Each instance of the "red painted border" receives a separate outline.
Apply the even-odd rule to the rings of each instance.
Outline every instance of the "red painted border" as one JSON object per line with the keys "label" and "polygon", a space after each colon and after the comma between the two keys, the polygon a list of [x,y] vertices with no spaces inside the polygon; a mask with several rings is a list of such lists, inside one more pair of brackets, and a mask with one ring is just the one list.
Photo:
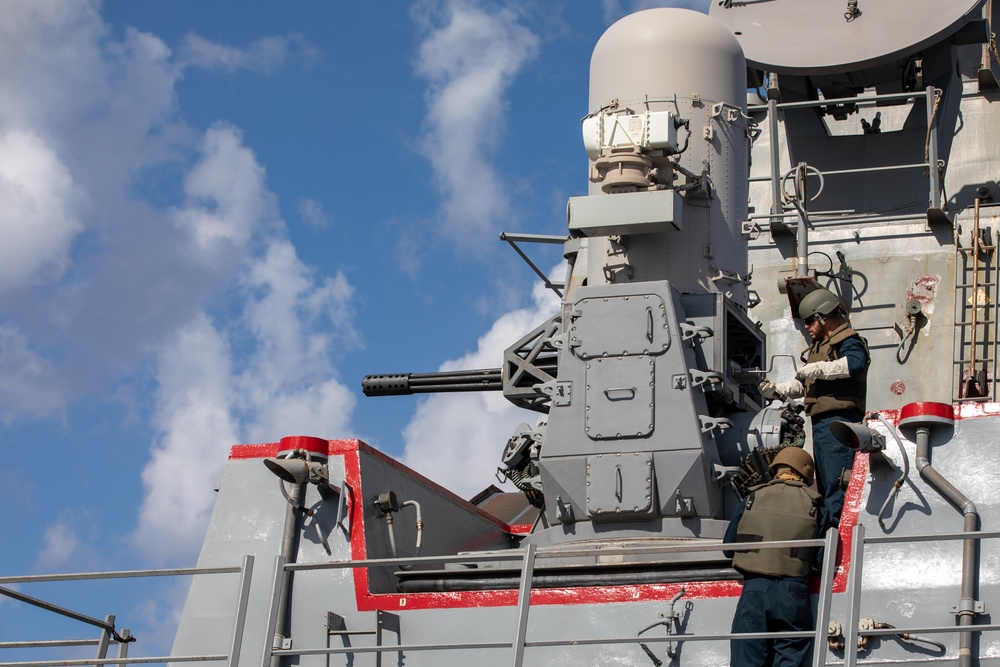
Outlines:
{"label": "red painted border", "polygon": [[[707,581],[697,582],[532,590],[530,601],[532,605],[565,604],[588,604],[669,600],[684,588],[686,598],[718,598],[738,596],[742,587],[740,581]],[[358,440],[329,440],[329,454],[344,456],[346,483],[351,486],[355,497],[350,500],[351,527],[351,557],[356,560],[366,559],[363,508],[355,499],[364,497],[360,468],[360,453],[371,456],[422,482],[435,491],[453,499],[510,533],[522,534],[530,531],[530,526],[510,526],[494,518],[437,484],[427,479],[390,457]],[[517,605],[518,590],[514,589],[441,593],[378,594],[370,593],[367,568],[360,567],[353,570],[358,611],[509,606]],[[844,509],[839,527],[840,541],[833,587],[835,594],[846,591],[852,542],[852,530],[858,519],[869,463],[869,454],[858,453],[846,494]],[[954,404],[953,411],[955,420],[1000,416],[1000,403]],[[275,455],[279,450],[279,443],[253,445],[237,445],[231,449],[230,459],[262,458]],[[900,420],[900,410],[887,410],[880,413],[886,420],[895,424]]]}

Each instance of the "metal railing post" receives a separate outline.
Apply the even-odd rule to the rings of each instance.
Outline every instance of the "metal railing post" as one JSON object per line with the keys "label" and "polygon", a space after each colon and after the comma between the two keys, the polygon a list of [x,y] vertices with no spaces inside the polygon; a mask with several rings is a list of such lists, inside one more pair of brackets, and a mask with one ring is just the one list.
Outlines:
{"label": "metal railing post", "polygon": [[534,565],[537,546],[533,543],[529,543],[526,547],[519,591],[517,615],[517,628],[513,646],[514,648],[513,667],[521,667],[524,653],[530,596]]}
{"label": "metal railing post", "polygon": [[249,599],[249,595],[254,559],[253,555],[246,555],[243,561],[240,579],[235,623],[228,663],[230,667],[238,667],[242,644]]}
{"label": "metal railing post", "polygon": [[264,636],[264,648],[261,663],[261,667],[270,667],[277,620],[277,615],[282,589],[286,559],[279,554],[275,559],[274,573],[271,598],[269,608],[267,626]]}
{"label": "metal railing post", "polygon": [[101,661],[106,658],[111,638],[111,631],[108,629],[114,627],[115,615],[106,615],[105,620],[106,626],[102,628],[102,631],[100,636],[96,658]]}
{"label": "metal railing post", "polygon": [[[128,647],[130,642],[126,641],[121,641],[118,645],[117,657],[124,660],[128,658]],[[127,640],[131,636],[129,628],[124,628],[120,634],[122,639]],[[125,667],[127,663],[126,662],[118,663],[118,667]]]}
{"label": "metal railing post", "polygon": [[835,572],[837,551],[839,540],[839,533],[835,527],[827,530],[825,537],[826,541],[821,571],[819,595],[815,623],[816,623],[813,653],[814,657],[813,662],[814,667],[823,667],[825,663],[826,647],[825,643],[829,623],[833,589],[833,577]]}
{"label": "metal railing post", "polygon": [[849,576],[848,574],[847,597],[848,607],[844,631],[845,636],[844,655],[844,667],[855,667],[857,662],[857,652],[859,631],[858,626],[860,615],[861,590],[865,532],[864,524],[858,523],[853,527],[852,538],[852,551]]}

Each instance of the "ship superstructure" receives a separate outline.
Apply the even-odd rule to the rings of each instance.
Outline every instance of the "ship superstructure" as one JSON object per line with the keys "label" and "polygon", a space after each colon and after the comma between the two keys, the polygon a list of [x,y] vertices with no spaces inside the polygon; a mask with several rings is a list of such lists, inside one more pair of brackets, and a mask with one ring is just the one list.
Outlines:
{"label": "ship superstructure", "polygon": [[581,131],[589,167],[590,194],[568,200],[565,237],[509,236],[508,241],[561,243],[569,266],[557,315],[510,345],[500,368],[441,374],[368,376],[368,394],[497,390],[526,410],[526,423],[497,448],[500,471],[519,493],[465,501],[362,442],[303,436],[233,447],[196,571],[221,575],[194,577],[171,655],[178,661],[201,656],[238,665],[486,665],[728,665],[730,630],[741,579],[719,547],[728,520],[749,487],[767,479],[767,463],[782,447],[810,446],[805,421],[795,403],[764,401],[758,383],[794,376],[806,339],[795,313],[798,300],[819,286],[837,293],[871,349],[867,426],[845,435],[860,452],[845,479],[847,500],[840,528],[802,546],[825,546],[823,566],[812,581],[817,617],[814,664],[870,662],[972,665],[1000,661],[1000,641],[989,613],[1000,600],[997,548],[1000,468],[992,454],[1000,435],[1000,405],[996,397],[997,283],[995,244],[1000,153],[991,136],[1000,125],[999,61],[992,35],[993,4],[982,0],[879,2],[722,1],[707,15],[676,9],[646,9],[612,25],[593,50],[589,106]]}

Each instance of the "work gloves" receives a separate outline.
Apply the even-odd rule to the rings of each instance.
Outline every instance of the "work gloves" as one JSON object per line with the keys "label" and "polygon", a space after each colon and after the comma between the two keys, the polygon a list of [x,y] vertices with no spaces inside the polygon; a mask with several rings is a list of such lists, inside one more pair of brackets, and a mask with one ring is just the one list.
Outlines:
{"label": "work gloves", "polygon": [[823,380],[834,380],[850,377],[848,361],[847,357],[843,357],[832,361],[825,361],[810,363],[803,366],[797,371],[797,377],[805,381],[820,379]]}
{"label": "work gloves", "polygon": [[786,382],[773,383],[767,380],[760,383],[759,388],[763,397],[769,400],[773,399],[777,396],[781,396],[788,399],[799,398],[804,395],[804,386],[797,378]]}
{"label": "work gloves", "polygon": [[788,399],[799,398],[804,395],[804,382],[815,380],[834,380],[850,377],[848,361],[845,357],[835,360],[810,363],[803,366],[799,369],[794,379],[786,382],[773,383],[767,380],[760,383],[759,388],[763,398],[770,400],[778,396]]}

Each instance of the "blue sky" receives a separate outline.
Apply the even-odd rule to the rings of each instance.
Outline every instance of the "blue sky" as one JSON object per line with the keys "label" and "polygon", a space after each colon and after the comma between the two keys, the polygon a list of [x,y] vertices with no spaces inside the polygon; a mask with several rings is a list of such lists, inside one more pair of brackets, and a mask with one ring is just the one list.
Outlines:
{"label": "blue sky", "polygon": [[[499,366],[503,349],[553,313],[556,301],[498,236],[501,231],[562,234],[567,197],[585,193],[587,164],[577,121],[586,114],[589,53],[605,28],[626,13],[650,6],[708,7],[705,0],[662,2],[543,0],[505,3],[439,0],[369,4],[314,0],[287,2],[7,0],[0,21],[0,439],[9,463],[0,470],[4,574],[193,564],[211,508],[213,483],[234,443],[273,441],[290,434],[361,438],[467,497],[490,484],[504,443],[518,421],[532,421],[495,394],[365,399],[359,381],[368,373]],[[176,589],[156,588],[142,604],[168,646]],[[561,260],[558,246],[531,246],[539,267],[555,269]],[[0,641],[15,627],[5,620]]]}

